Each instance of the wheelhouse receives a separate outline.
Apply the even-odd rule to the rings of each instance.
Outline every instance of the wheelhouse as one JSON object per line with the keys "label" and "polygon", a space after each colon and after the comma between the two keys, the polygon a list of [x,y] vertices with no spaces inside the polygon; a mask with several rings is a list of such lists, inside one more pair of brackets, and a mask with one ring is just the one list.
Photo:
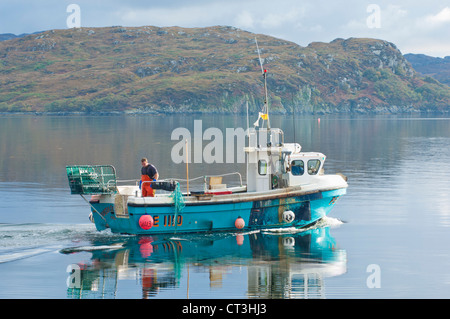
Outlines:
{"label": "wheelhouse", "polygon": [[279,129],[260,129],[258,130],[250,130],[249,139],[249,147],[245,148],[247,155],[247,192],[257,192],[280,188],[310,184],[316,180],[320,176],[324,174],[323,168],[326,157],[324,154],[315,152],[301,152],[301,146],[297,143],[283,143],[283,131]]}
{"label": "wheelhouse", "polygon": [[286,169],[289,182],[288,185],[291,186],[306,184],[313,182],[319,176],[324,175],[324,169],[323,169],[326,156],[321,153],[304,152],[290,155],[288,159],[288,164]]}

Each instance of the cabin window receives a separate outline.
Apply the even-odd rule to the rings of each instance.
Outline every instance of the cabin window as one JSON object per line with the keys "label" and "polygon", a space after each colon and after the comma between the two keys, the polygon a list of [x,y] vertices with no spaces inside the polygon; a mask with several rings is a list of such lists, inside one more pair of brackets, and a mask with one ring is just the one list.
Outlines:
{"label": "cabin window", "polygon": [[321,164],[320,160],[316,159],[311,159],[313,160],[309,160],[307,165],[308,167],[308,174],[312,175],[316,175],[319,171],[319,169]]}
{"label": "cabin window", "polygon": [[304,162],[301,160],[293,160],[291,163],[291,171],[292,175],[299,176],[304,174]]}
{"label": "cabin window", "polygon": [[267,162],[264,160],[259,160],[258,163],[258,171],[259,175],[266,175],[267,173]]}

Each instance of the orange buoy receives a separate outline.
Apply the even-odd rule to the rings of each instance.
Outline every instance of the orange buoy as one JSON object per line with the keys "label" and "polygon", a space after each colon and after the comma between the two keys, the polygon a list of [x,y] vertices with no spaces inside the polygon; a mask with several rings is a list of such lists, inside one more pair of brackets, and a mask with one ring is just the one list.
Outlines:
{"label": "orange buoy", "polygon": [[244,228],[245,224],[245,222],[243,218],[242,217],[238,217],[235,222],[235,226],[237,229],[241,229]]}
{"label": "orange buoy", "polygon": [[153,223],[154,223],[152,216],[148,215],[142,215],[139,220],[139,225],[142,229],[147,230],[153,227]]}

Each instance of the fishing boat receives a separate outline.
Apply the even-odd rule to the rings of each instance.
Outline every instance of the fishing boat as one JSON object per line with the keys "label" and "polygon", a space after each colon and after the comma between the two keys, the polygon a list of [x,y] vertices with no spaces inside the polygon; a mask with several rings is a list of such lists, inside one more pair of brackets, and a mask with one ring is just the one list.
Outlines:
{"label": "fishing boat", "polygon": [[[319,152],[303,152],[299,143],[285,143],[283,130],[270,127],[269,108],[266,77],[267,73],[261,64],[265,93],[263,109],[253,127],[247,129],[247,144],[242,151],[246,153],[246,184],[239,173],[232,173],[214,176],[203,176],[204,184],[201,191],[190,191],[187,183],[187,189],[182,192],[179,179],[160,180],[150,182],[157,195],[144,198],[138,181],[127,183],[117,180],[115,167],[108,165],[75,165],[66,167],[71,193],[80,195],[91,207],[90,219],[95,223],[97,230],[101,231],[108,228],[114,233],[145,235],[167,233],[189,233],[200,232],[269,229],[293,227],[297,228],[309,226],[327,215],[340,197],[346,193],[347,183],[346,177],[341,174],[324,174],[324,165],[327,156]],[[240,180],[236,186],[223,183],[223,177],[233,174]],[[89,200],[85,195],[92,195]]]}

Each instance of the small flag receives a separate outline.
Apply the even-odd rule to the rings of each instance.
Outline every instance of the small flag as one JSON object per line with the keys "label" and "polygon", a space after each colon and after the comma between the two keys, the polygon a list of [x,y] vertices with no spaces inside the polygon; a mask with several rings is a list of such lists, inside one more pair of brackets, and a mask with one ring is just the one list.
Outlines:
{"label": "small flag", "polygon": [[252,125],[257,126],[259,126],[259,119],[262,118],[264,120],[268,120],[268,115],[267,113],[263,113],[259,112],[258,118],[254,124]]}

